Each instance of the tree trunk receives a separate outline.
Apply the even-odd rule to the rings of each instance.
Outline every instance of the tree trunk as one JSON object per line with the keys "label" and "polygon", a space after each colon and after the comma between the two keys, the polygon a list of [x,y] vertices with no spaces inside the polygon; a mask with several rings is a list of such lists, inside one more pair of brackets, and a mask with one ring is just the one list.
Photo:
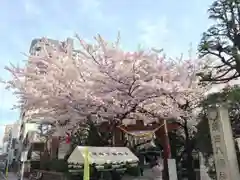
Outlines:
{"label": "tree trunk", "polygon": [[177,157],[177,145],[176,147],[177,143],[177,138],[176,137],[177,135],[175,133],[171,132],[169,134],[169,138],[171,150],[171,157],[174,159],[178,158]]}
{"label": "tree trunk", "polygon": [[187,157],[186,159],[187,161],[186,165],[187,163],[186,169],[187,167],[187,175],[189,180],[195,180],[196,178],[193,165],[193,161],[192,150],[193,152],[192,144],[190,140],[188,129],[188,127],[187,120],[184,120],[184,129],[186,140],[185,148]]}

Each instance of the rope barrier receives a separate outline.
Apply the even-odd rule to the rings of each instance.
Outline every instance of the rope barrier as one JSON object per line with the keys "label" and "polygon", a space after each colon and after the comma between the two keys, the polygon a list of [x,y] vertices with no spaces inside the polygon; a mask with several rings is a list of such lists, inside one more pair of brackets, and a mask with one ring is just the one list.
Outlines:
{"label": "rope barrier", "polygon": [[122,127],[120,127],[124,125],[121,125],[117,127],[120,129],[125,133],[132,136],[137,137],[141,137],[139,138],[144,137],[152,136],[157,130],[158,130],[165,125],[163,124],[161,124],[161,125],[150,132],[144,133],[138,135],[134,133],[132,133],[128,131]]}

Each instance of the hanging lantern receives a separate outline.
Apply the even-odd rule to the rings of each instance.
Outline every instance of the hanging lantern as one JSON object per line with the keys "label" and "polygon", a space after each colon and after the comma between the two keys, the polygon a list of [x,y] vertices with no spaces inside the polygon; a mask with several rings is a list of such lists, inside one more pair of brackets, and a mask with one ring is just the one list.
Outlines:
{"label": "hanging lantern", "polygon": [[70,134],[66,132],[66,143],[69,144],[70,144],[71,140]]}

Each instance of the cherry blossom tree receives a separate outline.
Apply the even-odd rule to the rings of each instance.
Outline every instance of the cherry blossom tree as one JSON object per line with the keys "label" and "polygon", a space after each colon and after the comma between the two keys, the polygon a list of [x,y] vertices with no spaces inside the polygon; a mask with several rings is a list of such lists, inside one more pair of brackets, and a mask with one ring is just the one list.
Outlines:
{"label": "cherry blossom tree", "polygon": [[202,69],[203,65],[200,60],[191,58],[187,60],[180,59],[169,59],[163,56],[162,52],[154,49],[148,50],[138,50],[134,52],[125,52],[120,46],[118,37],[116,42],[112,43],[106,41],[100,36],[95,37],[95,43],[88,43],[77,36],[81,46],[78,51],[73,50],[65,44],[59,44],[59,46],[55,46],[43,38],[39,44],[41,50],[38,55],[32,55],[28,56],[28,62],[24,68],[12,65],[6,69],[12,73],[13,77],[10,81],[5,81],[6,87],[14,91],[19,100],[16,106],[24,111],[25,116],[28,121],[37,121],[41,123],[48,123],[54,126],[57,133],[62,136],[68,131],[73,131],[79,128],[88,121],[101,122],[108,121],[111,126],[110,133],[118,125],[124,123],[134,123],[135,119],[143,120],[146,124],[164,119],[174,119],[178,121],[183,128],[186,141],[186,150],[190,157],[189,141],[191,134],[195,130],[188,127],[196,125],[196,109],[198,104],[204,97],[210,86],[200,84],[199,78],[196,73]]}
{"label": "cherry blossom tree", "polygon": [[[17,107],[24,109],[26,115],[29,120],[33,121],[47,122],[54,125],[66,125],[64,131],[71,129],[86,121],[91,115],[91,118],[99,121],[108,121],[114,123],[132,122],[137,119],[143,119],[147,124],[160,118],[170,118],[189,117],[189,113],[203,96],[208,88],[199,85],[199,80],[195,73],[202,67],[200,61],[191,59],[187,60],[178,59],[176,60],[167,59],[158,50],[139,50],[135,52],[126,52],[122,50],[119,44],[119,37],[115,43],[106,42],[100,35],[95,38],[96,43],[90,44],[77,37],[82,47],[76,52],[66,46],[59,45],[61,48],[52,45],[44,38],[40,43],[42,50],[38,56],[34,55],[30,55],[26,66],[22,68],[13,65],[5,68],[13,74],[13,80],[5,82],[8,88],[13,89],[19,100]],[[185,109],[186,103],[189,110]]]}

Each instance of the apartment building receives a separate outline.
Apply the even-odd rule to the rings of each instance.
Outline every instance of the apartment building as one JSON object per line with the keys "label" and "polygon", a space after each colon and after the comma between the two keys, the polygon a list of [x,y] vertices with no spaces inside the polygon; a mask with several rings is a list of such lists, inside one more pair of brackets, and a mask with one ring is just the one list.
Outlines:
{"label": "apartment building", "polygon": [[60,51],[64,51],[64,48],[62,47],[67,47],[68,52],[69,52],[71,56],[76,50],[72,49],[74,48],[73,39],[68,37],[66,41],[60,41],[51,39],[47,39],[45,40],[49,43],[46,44],[42,39],[36,39],[32,40],[32,41],[29,52],[32,55],[38,56],[42,54],[40,53],[46,53],[43,51],[43,47],[44,45],[47,50],[49,45],[49,48],[51,45],[55,46],[56,49]]}
{"label": "apartment building", "polygon": [[10,141],[9,140],[9,135],[11,132],[13,128],[13,124],[9,124],[5,125],[5,126],[3,138],[3,143]]}
{"label": "apartment building", "polygon": [[14,122],[16,123],[6,125],[5,128],[3,140],[2,151],[2,153],[7,155],[7,159],[9,164],[13,164],[11,163],[16,159],[19,149],[18,137],[19,127],[19,122]]}

